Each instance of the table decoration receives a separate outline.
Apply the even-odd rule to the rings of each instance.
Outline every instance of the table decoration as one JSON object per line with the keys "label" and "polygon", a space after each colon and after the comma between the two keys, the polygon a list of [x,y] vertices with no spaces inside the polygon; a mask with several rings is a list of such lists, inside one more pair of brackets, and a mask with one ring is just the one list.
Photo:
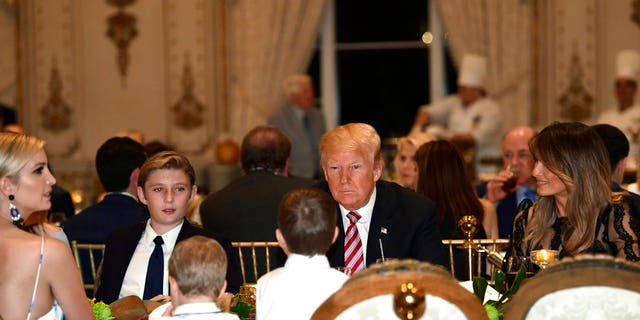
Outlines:
{"label": "table decoration", "polygon": [[89,299],[89,302],[96,320],[110,320],[115,319],[111,311],[111,309],[108,305],[101,301],[100,302],[96,302],[94,297],[93,299]]}

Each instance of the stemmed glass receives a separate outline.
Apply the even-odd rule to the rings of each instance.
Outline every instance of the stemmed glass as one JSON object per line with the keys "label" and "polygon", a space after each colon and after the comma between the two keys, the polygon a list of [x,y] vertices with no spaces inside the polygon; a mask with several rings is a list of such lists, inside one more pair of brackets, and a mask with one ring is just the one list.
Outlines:
{"label": "stemmed glass", "polygon": [[531,260],[541,268],[544,269],[550,264],[554,262],[558,261],[558,257],[559,255],[557,250],[550,250],[543,249],[539,250],[531,250]]}

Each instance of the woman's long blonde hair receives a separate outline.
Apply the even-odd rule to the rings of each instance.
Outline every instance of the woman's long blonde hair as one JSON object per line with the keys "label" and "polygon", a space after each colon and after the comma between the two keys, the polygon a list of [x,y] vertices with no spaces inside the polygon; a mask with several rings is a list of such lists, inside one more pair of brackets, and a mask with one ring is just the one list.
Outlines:
{"label": "woman's long blonde hair", "polygon": [[[577,122],[555,123],[548,126],[529,141],[529,147],[535,158],[560,179],[567,189],[568,197],[565,210],[568,223],[561,236],[563,249],[568,255],[575,255],[587,250],[592,246],[595,239],[595,230],[598,216],[612,201],[612,193],[610,187],[611,171],[608,161],[606,149],[601,139],[595,131],[586,125]],[[554,196],[541,196],[534,206],[533,215],[525,230],[525,236],[524,240],[530,250],[536,248],[541,242],[545,235],[545,231],[551,228],[559,214]]]}

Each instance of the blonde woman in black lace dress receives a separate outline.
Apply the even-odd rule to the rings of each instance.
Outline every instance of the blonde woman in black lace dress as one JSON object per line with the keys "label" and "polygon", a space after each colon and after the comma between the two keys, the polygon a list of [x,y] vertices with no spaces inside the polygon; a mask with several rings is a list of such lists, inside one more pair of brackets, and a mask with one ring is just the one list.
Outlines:
{"label": "blonde woman in black lace dress", "polygon": [[536,178],[539,198],[533,206],[527,210],[519,212],[514,221],[512,256],[528,256],[532,249],[550,249],[559,250],[561,258],[565,256],[574,256],[584,253],[606,253],[632,261],[640,261],[639,237],[640,231],[640,211],[626,193],[613,193],[610,189],[610,168],[605,147],[597,133],[584,123],[554,123],[545,128],[530,141],[529,146],[536,160],[532,175]]}

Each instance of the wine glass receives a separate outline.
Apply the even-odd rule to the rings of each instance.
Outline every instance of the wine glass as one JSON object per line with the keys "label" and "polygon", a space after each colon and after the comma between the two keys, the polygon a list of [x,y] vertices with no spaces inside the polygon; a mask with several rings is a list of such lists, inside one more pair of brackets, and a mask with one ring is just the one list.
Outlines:
{"label": "wine glass", "polygon": [[505,171],[511,172],[511,176],[508,180],[504,182],[501,188],[504,192],[509,193],[513,192],[517,186],[518,176],[519,167],[516,165],[508,164],[505,169]]}
{"label": "wine glass", "polygon": [[558,261],[558,257],[559,255],[557,250],[552,250],[543,249],[539,250],[531,250],[531,261],[532,261],[543,269],[544,269],[550,264],[554,262]]}

